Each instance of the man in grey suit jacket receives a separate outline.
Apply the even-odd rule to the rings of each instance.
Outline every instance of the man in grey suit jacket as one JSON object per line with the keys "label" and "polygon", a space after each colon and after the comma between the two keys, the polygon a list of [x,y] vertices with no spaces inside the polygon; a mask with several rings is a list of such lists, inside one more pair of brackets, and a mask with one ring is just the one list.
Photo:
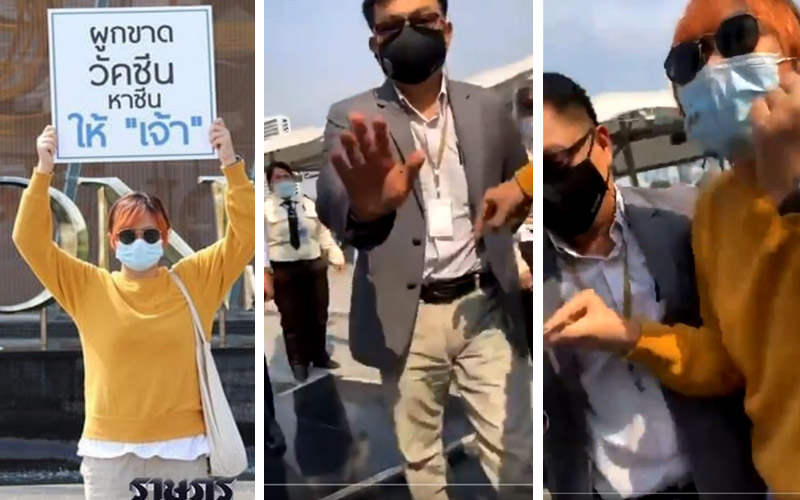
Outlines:
{"label": "man in grey suit jacket", "polygon": [[[544,404],[547,427],[544,437],[544,458],[548,487],[555,497],[629,498],[657,494],[682,494],[722,492],[764,492],[764,486],[753,465],[750,452],[749,423],[743,412],[742,396],[723,399],[696,399],[683,397],[664,388],[649,372],[612,353],[598,353],[561,346],[549,348],[544,360]],[[668,323],[679,322],[696,325],[700,322],[690,237],[694,188],[644,189],[618,188],[611,177],[612,149],[607,129],[599,124],[585,91],[565,76],[546,72],[543,79],[544,109],[544,279],[543,295],[545,319],[576,293],[590,289],[605,298],[624,318],[644,317]],[[545,331],[545,346],[551,332]]]}
{"label": "man in grey suit jacket", "polygon": [[527,359],[512,235],[507,229],[475,241],[472,224],[485,190],[511,177],[528,160],[519,133],[502,101],[489,91],[448,79],[442,70],[452,31],[445,0],[365,0],[363,13],[374,33],[369,43],[388,78],[381,86],[331,106],[324,140],[332,163],[322,171],[318,183],[317,209],[322,222],[343,240],[359,249],[354,277],[350,321],[350,347],[355,360],[380,369],[390,403],[399,447],[406,461],[407,479],[414,499],[447,499],[442,436],[443,410],[452,381],[461,394],[469,418],[475,428],[483,469],[494,483],[528,486],[503,489],[500,498],[531,498],[531,470],[530,367]]}

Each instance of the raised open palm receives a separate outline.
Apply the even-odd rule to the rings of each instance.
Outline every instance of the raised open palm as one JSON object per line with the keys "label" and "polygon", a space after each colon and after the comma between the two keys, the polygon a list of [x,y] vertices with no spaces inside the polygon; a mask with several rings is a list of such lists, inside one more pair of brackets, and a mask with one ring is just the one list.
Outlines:
{"label": "raised open palm", "polygon": [[388,127],[385,121],[379,118],[374,120],[370,130],[363,115],[359,113],[350,113],[349,118],[351,130],[342,132],[340,138],[344,151],[332,153],[331,160],[349,196],[351,213],[357,220],[367,222],[395,211],[405,200],[413,188],[415,180],[425,160],[424,152],[417,150],[409,156],[404,164],[397,162],[393,156]]}

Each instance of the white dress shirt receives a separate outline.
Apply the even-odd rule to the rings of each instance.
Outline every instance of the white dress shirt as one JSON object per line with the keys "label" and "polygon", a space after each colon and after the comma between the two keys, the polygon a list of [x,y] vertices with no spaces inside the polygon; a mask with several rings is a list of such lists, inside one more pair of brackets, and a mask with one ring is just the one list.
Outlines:
{"label": "white dress shirt", "polygon": [[[589,452],[595,466],[594,488],[604,498],[629,498],[657,492],[671,486],[681,485],[689,478],[689,469],[685,458],[678,450],[675,425],[658,381],[646,371],[613,354],[597,351],[578,351],[578,357],[581,368],[581,383],[587,394],[592,411],[586,415],[592,441]],[[616,312],[623,314],[624,275],[623,259],[627,258],[630,278],[632,315],[660,322],[663,315],[663,305],[657,299],[654,281],[647,267],[644,256],[626,221],[622,195],[617,188],[616,218],[610,233],[616,246],[607,257],[580,256],[554,234],[549,235],[559,253],[559,263],[563,277],[561,295],[567,301],[583,287],[591,288]]]}
{"label": "white dress shirt", "polygon": [[324,254],[332,266],[345,264],[344,254],[334,240],[330,232],[320,221],[317,214],[314,201],[302,194],[295,196],[291,200],[295,207],[298,223],[298,229],[300,246],[296,249],[290,245],[290,230],[288,212],[287,208],[283,205],[284,200],[274,194],[269,194],[264,202],[265,218],[265,233],[267,240],[267,246],[265,252],[273,262],[290,262],[315,260]]}
{"label": "white dress shirt", "polygon": [[[437,161],[445,120],[447,124],[446,137],[446,145],[442,160],[442,164],[438,166],[440,193],[441,198],[451,200],[453,237],[430,237],[430,231],[426,231],[426,240],[423,282],[461,277],[466,274],[479,271],[481,267],[473,235],[473,227],[469,206],[467,179],[460,157],[458,142],[454,119],[447,93],[446,77],[442,76],[442,85],[439,96],[440,112],[429,120],[412,106],[399,89],[395,89],[411,120],[411,130],[416,148],[427,152],[426,159],[419,176],[423,197],[426,207],[438,197],[436,187],[432,162]],[[446,112],[447,119],[443,120]]]}

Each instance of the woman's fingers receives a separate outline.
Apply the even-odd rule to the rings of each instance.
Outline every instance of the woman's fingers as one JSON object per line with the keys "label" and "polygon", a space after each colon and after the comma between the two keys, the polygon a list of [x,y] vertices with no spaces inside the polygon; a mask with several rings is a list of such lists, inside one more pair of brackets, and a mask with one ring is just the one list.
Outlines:
{"label": "woman's fingers", "polygon": [[550,317],[544,324],[544,330],[546,335],[550,330],[563,329],[567,324],[575,321],[585,314],[594,297],[593,291],[589,290],[584,290],[577,294]]}

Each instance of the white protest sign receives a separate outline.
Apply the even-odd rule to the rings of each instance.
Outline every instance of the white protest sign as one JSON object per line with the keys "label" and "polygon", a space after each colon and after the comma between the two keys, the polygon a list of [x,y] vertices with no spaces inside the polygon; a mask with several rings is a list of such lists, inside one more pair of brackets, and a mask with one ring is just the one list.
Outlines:
{"label": "white protest sign", "polygon": [[209,143],[208,132],[216,114],[216,100],[212,11],[210,6],[177,7],[72,9],[48,9],[52,121],[58,132],[57,162],[102,162],[179,160],[216,158],[216,152]]}

